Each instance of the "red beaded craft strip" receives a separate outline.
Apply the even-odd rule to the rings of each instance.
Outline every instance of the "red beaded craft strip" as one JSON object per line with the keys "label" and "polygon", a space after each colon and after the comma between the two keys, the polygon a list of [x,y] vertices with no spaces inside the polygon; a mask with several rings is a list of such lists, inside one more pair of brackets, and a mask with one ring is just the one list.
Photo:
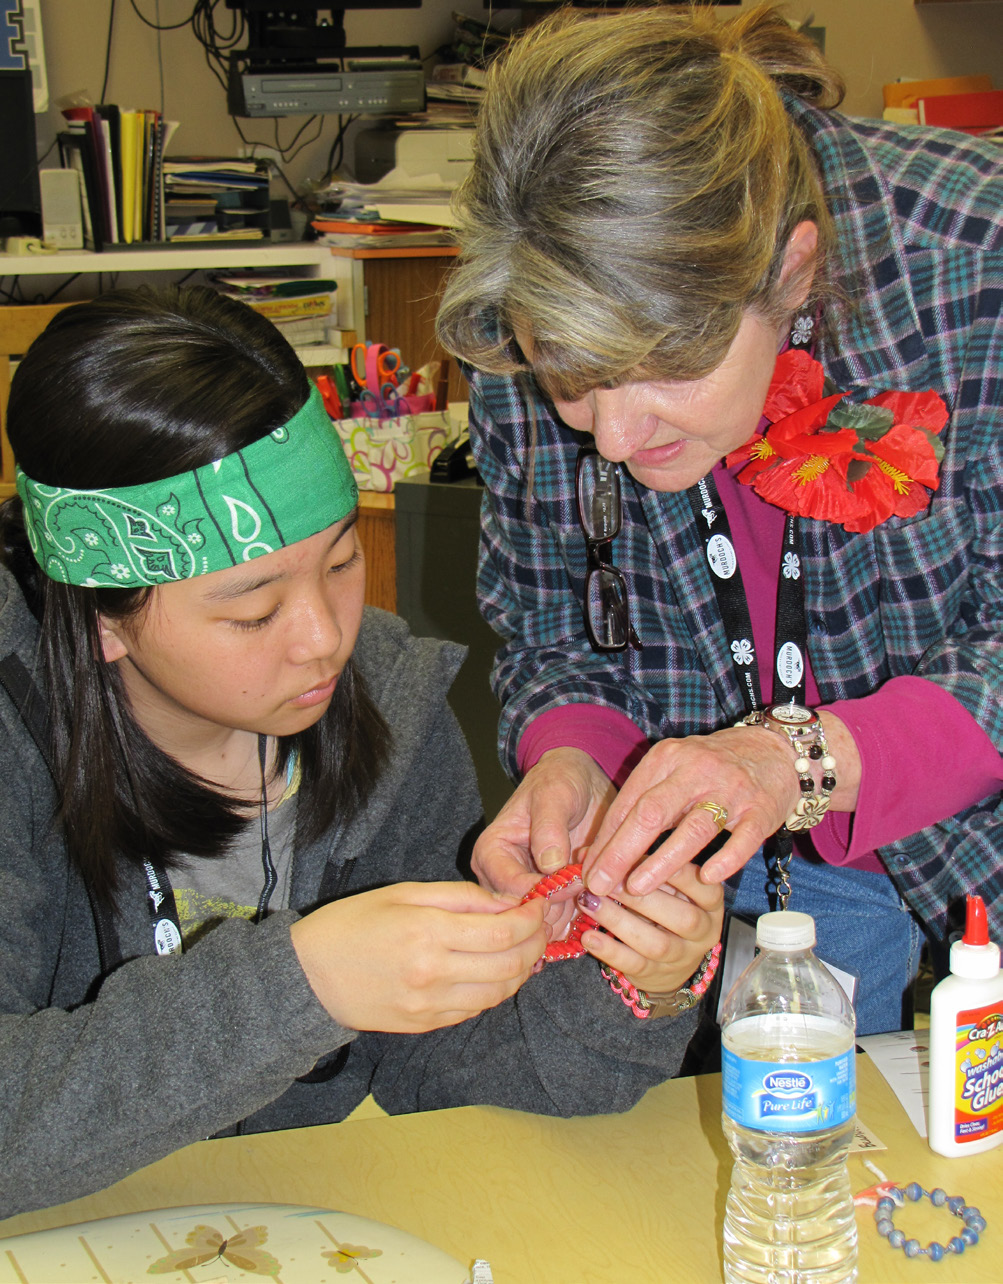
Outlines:
{"label": "red beaded craft strip", "polygon": [[[583,932],[597,926],[596,921],[580,911],[572,921],[570,929],[565,939],[548,944],[542,957],[545,963],[580,957],[586,953],[580,939]],[[542,878],[537,884],[523,899],[523,903],[535,898],[550,899],[555,892],[582,881],[582,864],[572,864]]]}

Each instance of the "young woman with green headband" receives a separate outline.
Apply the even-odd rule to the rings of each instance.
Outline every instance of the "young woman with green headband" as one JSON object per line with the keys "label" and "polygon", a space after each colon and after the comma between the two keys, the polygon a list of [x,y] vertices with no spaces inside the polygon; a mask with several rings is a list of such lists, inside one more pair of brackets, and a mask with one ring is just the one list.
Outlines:
{"label": "young woman with green headband", "polygon": [[[370,1092],[391,1113],[482,1102],[563,1115],[623,1110],[676,1069],[693,1028],[692,1015],[640,1022],[586,960],[539,968],[546,941],[541,903],[497,896],[460,876],[482,814],[470,758],[445,698],[463,653],[452,644],[413,639],[400,619],[363,607],[365,570],[356,532],[357,492],[336,433],[294,352],[266,319],[205,289],[116,292],[62,311],[25,356],[12,382],[7,429],[18,467],[18,495],[0,508],[0,1145],[0,1217],[82,1195],[203,1136],[341,1120]],[[720,935],[721,892],[698,885],[692,867],[680,873],[677,890],[624,902],[618,939],[586,930],[585,948],[673,999]]]}

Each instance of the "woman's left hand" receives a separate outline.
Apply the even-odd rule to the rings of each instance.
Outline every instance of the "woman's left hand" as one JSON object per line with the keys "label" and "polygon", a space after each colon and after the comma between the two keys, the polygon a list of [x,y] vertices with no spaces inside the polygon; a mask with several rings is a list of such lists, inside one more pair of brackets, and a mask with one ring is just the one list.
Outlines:
{"label": "woman's left hand", "polygon": [[[586,887],[600,896],[625,883],[631,894],[644,895],[659,886],[684,864],[694,859],[720,832],[712,811],[701,804],[714,804],[726,810],[724,825],[731,836],[700,872],[702,880],[721,882],[747,863],[766,839],[782,826],[801,798],[793,748],[779,735],[761,727],[742,727],[657,742],[638,763],[605,815],[584,865]],[[846,750],[834,750],[839,764],[840,786],[850,773]],[[667,830],[672,833],[652,851],[652,846]]]}
{"label": "woman's left hand", "polygon": [[[610,898],[579,899],[580,908],[608,931],[584,931],[581,942],[592,956],[624,974],[637,988],[653,994],[669,994],[681,988],[699,968],[705,954],[720,940],[723,920],[723,887],[700,881],[697,867],[687,863],[660,888],[640,897],[617,888]],[[597,908],[587,907],[598,899]]]}

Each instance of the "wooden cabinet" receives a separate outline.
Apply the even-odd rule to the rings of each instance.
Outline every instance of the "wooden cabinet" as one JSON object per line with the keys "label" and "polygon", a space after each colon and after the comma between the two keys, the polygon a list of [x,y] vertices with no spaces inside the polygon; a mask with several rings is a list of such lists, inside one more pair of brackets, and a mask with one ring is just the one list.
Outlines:
{"label": "wooden cabinet", "polygon": [[362,491],[360,495],[359,510],[359,535],[366,561],[366,603],[396,614],[397,600],[395,538],[395,495]]}

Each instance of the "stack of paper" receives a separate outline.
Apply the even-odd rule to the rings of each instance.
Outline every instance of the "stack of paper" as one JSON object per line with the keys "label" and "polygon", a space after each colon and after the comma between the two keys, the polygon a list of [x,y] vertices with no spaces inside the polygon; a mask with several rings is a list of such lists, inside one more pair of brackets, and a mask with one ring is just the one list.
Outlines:
{"label": "stack of paper", "polygon": [[288,321],[330,316],[337,284],[335,280],[298,275],[276,276],[253,272],[233,275],[214,273],[211,279],[219,291],[245,303],[270,319]]}
{"label": "stack of paper", "polygon": [[164,160],[164,190],[167,236],[169,240],[238,240],[261,239],[270,232],[269,172],[266,162],[231,158],[170,157]]}

